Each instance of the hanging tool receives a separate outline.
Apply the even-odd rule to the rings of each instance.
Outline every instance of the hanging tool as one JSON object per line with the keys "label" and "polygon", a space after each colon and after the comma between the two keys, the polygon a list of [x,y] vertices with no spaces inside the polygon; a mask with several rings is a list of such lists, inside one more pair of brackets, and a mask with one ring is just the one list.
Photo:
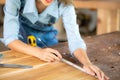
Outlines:
{"label": "hanging tool", "polygon": [[[84,69],[77,65],[63,58],[62,57],[61,61],[79,70],[86,73],[86,71]],[[37,44],[35,36],[31,35],[29,36],[28,37],[28,41],[30,42],[28,42],[30,45],[35,47],[35,44],[37,47]],[[47,48],[49,47],[39,38],[39,41]],[[56,56],[58,56],[54,53],[52,53]]]}

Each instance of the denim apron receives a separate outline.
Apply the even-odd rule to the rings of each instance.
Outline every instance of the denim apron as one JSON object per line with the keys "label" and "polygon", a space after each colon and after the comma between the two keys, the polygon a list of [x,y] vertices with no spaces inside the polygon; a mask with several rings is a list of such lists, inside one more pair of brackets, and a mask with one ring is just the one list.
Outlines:
{"label": "denim apron", "polygon": [[50,19],[48,23],[50,24],[45,24],[41,22],[37,21],[33,24],[33,23],[26,18],[27,17],[22,16],[23,11],[25,4],[25,0],[21,0],[21,7],[19,11],[19,25],[20,23],[19,27],[20,25],[19,34],[21,37],[19,37],[20,40],[26,43],[28,43],[27,41],[27,37],[31,35],[34,35],[36,38],[37,46],[41,47],[45,47],[45,45],[47,46],[51,46],[57,44],[58,42],[57,38],[56,37],[57,33],[58,34],[57,30],[55,30],[53,26],[51,25],[55,23],[56,18],[50,15],[49,14]]}

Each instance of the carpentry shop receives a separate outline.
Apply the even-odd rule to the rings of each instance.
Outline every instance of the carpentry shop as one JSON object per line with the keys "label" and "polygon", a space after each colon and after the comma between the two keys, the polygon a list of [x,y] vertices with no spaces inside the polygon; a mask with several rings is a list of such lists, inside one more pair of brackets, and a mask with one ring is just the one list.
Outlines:
{"label": "carpentry shop", "polygon": [[120,80],[120,0],[0,0],[0,80]]}

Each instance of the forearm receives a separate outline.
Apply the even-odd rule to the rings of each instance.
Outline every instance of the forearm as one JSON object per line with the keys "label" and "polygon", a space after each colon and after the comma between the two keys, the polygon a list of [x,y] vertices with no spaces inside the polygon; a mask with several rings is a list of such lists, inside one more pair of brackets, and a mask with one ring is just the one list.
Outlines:
{"label": "forearm", "polygon": [[[49,62],[60,61],[62,57],[61,55],[58,51],[51,48],[46,48],[34,47],[24,43],[19,40],[16,40],[8,44],[8,47],[13,50],[18,52],[27,54],[33,56],[34,56],[40,59],[41,60]],[[54,53],[58,56],[56,56],[53,54],[51,53]]]}
{"label": "forearm", "polygon": [[91,63],[89,59],[85,50],[81,49],[77,49],[74,53],[74,56],[84,65],[92,64]]}
{"label": "forearm", "polygon": [[[13,50],[18,52],[23,53],[34,56],[37,56],[37,52],[34,51],[38,51],[37,48],[38,47],[29,46],[31,45],[26,44],[19,40],[16,40],[14,41],[9,44],[8,45],[9,48]],[[40,47],[39,50],[41,49]]]}

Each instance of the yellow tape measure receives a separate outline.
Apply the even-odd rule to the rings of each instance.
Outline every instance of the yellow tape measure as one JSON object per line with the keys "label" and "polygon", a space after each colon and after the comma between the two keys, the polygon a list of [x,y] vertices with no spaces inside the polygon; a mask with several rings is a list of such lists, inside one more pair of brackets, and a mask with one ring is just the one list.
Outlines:
{"label": "yellow tape measure", "polygon": [[31,35],[27,37],[28,44],[30,44],[32,46],[36,47],[37,45],[36,39],[35,36]]}

